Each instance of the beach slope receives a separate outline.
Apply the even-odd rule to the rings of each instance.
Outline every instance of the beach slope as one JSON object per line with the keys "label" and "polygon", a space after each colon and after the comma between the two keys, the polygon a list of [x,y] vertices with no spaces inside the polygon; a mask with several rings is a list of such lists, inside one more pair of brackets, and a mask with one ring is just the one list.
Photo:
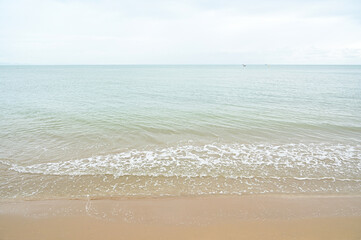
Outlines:
{"label": "beach slope", "polygon": [[361,239],[361,197],[357,196],[211,196],[207,197],[148,198],[128,199],[58,200],[4,202],[0,203],[0,240],[21,239],[154,239],[319,239]]}

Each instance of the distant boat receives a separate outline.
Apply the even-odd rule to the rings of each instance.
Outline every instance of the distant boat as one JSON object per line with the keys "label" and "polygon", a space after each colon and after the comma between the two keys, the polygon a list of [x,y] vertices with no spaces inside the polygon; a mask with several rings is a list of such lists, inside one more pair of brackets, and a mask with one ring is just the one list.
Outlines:
{"label": "distant boat", "polygon": [[246,67],[246,64],[242,64],[243,67]]}

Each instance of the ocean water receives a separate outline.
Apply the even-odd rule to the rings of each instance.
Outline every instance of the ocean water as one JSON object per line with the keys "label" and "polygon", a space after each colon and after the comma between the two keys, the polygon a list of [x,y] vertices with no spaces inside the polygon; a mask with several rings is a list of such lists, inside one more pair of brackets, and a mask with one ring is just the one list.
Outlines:
{"label": "ocean water", "polygon": [[175,196],[217,194],[361,194],[361,66],[302,66],[250,65],[246,67],[235,65],[148,66],[133,65],[129,66],[0,66],[0,199],[96,198],[140,196]]}

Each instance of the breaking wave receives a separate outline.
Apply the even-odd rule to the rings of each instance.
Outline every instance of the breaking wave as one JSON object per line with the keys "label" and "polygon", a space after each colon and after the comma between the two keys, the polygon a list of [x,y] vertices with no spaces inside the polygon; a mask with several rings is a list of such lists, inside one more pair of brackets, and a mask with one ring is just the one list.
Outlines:
{"label": "breaking wave", "polygon": [[123,176],[202,177],[249,178],[292,178],[297,180],[314,179],[348,180],[361,181],[361,145],[299,144],[272,145],[268,144],[209,144],[201,146],[187,145],[149,150],[131,150],[116,154],[95,156],[87,158],[56,162],[43,163],[24,166],[12,163],[9,168],[20,173],[79,176],[84,175],[111,175],[115,178]]}

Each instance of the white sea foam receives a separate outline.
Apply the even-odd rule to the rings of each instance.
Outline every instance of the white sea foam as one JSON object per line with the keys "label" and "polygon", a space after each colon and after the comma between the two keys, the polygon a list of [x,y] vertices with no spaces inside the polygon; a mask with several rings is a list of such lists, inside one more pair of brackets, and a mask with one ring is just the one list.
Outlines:
{"label": "white sea foam", "polygon": [[72,176],[91,175],[111,175],[116,178],[121,176],[180,177],[214,177],[237,178],[292,178],[296,180],[320,180],[361,181],[361,145],[297,144],[272,145],[268,144],[232,144],[228,145],[216,144],[208,144],[203,146],[187,145],[149,150],[132,150],[110,155],[95,156],[87,158],[58,162],[53,162],[29,165],[22,165],[12,164],[9,169],[22,173],[53,175],[68,175]]}

